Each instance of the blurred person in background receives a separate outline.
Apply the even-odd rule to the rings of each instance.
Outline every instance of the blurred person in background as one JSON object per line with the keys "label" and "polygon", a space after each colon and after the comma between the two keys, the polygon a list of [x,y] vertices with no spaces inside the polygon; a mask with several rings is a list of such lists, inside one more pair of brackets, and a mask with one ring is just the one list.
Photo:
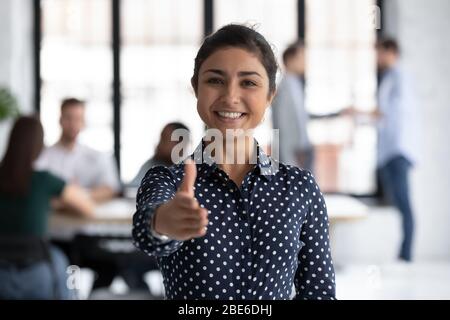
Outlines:
{"label": "blurred person in background", "polygon": [[280,161],[288,164],[297,165],[308,170],[312,170],[313,166],[313,147],[309,139],[307,128],[309,117],[304,106],[305,100],[304,88],[305,82],[305,59],[304,46],[302,42],[296,42],[288,47],[283,53],[283,63],[285,68],[285,72],[277,90],[277,93],[272,103],[272,113],[273,129],[279,129],[280,144],[279,149]]}
{"label": "blurred person in background", "polygon": [[[11,132],[7,149],[4,157],[0,165],[0,299],[45,299],[56,298],[67,299],[71,297],[70,292],[66,285],[66,268],[68,264],[67,259],[61,251],[55,247],[49,245],[46,250],[40,246],[40,240],[45,241],[47,233],[51,197],[59,197],[78,214],[88,217],[92,216],[94,205],[85,191],[73,184],[69,184],[47,171],[33,170],[33,164],[43,148],[43,127],[36,117],[20,117],[15,123]],[[52,290],[52,284],[55,280],[57,285]]]}
{"label": "blurred person in background", "polygon": [[410,77],[403,69],[400,63],[400,48],[395,39],[382,39],[376,45],[378,73],[378,87],[377,98],[378,106],[374,111],[369,113],[350,108],[345,112],[356,116],[363,115],[368,116],[377,123],[378,138],[377,155],[377,169],[383,192],[399,211],[402,217],[402,229],[403,237],[399,253],[399,259],[403,261],[412,261],[412,255],[414,227],[414,217],[410,199],[409,180],[409,174],[412,167],[417,163],[419,152],[419,140],[420,136],[419,117],[417,103]]}
{"label": "blurred person in background", "polygon": [[[136,175],[133,179],[128,185],[128,187],[139,187],[141,182],[148,170],[154,166],[160,165],[169,167],[174,164],[172,158],[172,151],[175,147],[181,141],[177,140],[173,140],[171,139],[173,131],[180,129],[185,130],[186,133],[190,133],[188,127],[183,124],[179,122],[172,122],[165,125],[161,133],[159,142],[157,146],[153,157],[145,162],[141,167]],[[187,144],[190,141],[184,141],[183,143]]]}
{"label": "blurred person in background", "polygon": [[[52,146],[45,149],[35,164],[37,168],[47,170],[66,181],[75,183],[88,190],[90,195],[95,202],[104,202],[118,195],[121,189],[116,166],[112,157],[109,157],[78,142],[78,137],[81,131],[85,126],[85,102],[74,98],[69,98],[62,101],[61,108],[60,124],[62,131],[61,137],[58,142]],[[65,205],[59,202],[59,206]]]}
{"label": "blurred person in background", "polygon": [[308,124],[311,119],[324,119],[337,117],[341,113],[334,113],[319,115],[309,113],[306,109],[305,104],[305,47],[302,41],[297,41],[289,46],[283,53],[283,61],[285,72],[279,85],[274,99],[272,103],[272,120],[274,129],[279,129],[279,149],[280,161],[287,164],[298,166],[313,172],[314,170],[314,147],[309,138],[308,131]]}
{"label": "blurred person in background", "polygon": [[[67,98],[62,101],[60,118],[61,136],[58,142],[52,146],[45,148],[35,164],[36,168],[48,171],[67,182],[76,184],[86,190],[91,200],[98,204],[108,201],[120,194],[121,187],[116,166],[113,158],[80,143],[78,138],[85,125],[85,102],[75,98]],[[115,274],[110,264],[104,262],[96,257],[84,264],[94,270],[97,276],[93,288],[109,286]],[[63,199],[52,199],[52,208],[58,211],[62,210],[71,211]],[[71,244],[56,242],[69,256]],[[92,253],[87,251],[83,253],[83,260]],[[95,251],[95,245],[93,241],[88,247]]]}

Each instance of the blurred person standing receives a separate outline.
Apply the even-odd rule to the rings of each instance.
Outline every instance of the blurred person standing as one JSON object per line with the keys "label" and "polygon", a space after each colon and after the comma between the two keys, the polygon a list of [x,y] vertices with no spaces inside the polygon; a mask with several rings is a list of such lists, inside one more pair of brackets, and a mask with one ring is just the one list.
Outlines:
{"label": "blurred person standing", "polygon": [[404,71],[400,63],[400,51],[398,43],[393,39],[384,39],[379,41],[376,46],[378,72],[377,109],[370,113],[359,111],[351,108],[346,112],[355,115],[368,115],[376,121],[378,134],[377,145],[377,172],[379,176],[383,192],[399,211],[402,217],[402,230],[403,236],[398,259],[411,262],[413,254],[414,217],[410,200],[409,177],[410,170],[417,162],[419,154],[420,127],[419,122],[419,111],[410,76]]}
{"label": "blurred person standing", "polygon": [[402,214],[402,222],[403,236],[399,258],[406,261],[412,261],[412,254],[414,223],[414,219],[410,201],[409,183],[408,179],[410,170],[417,161],[419,151],[418,147],[419,135],[417,100],[408,76],[402,69],[399,62],[399,47],[396,41],[392,39],[384,39],[377,44],[377,63],[379,70],[379,84],[377,97],[379,110],[378,135],[378,157],[377,161],[383,188],[387,195]]}
{"label": "blurred person standing", "polygon": [[[42,125],[36,117],[20,117],[15,123],[11,132],[7,149],[4,157],[0,165],[0,299],[49,299],[54,298],[67,299],[72,296],[66,285],[66,268],[68,264],[67,259],[61,251],[52,245],[45,246],[50,208],[50,201],[52,197],[59,197],[76,212],[80,215],[90,217],[93,213],[93,204],[85,191],[75,185],[68,184],[61,179],[46,171],[33,170],[33,163],[40,153],[43,147],[43,132]],[[52,285],[56,281],[56,287]]]}
{"label": "blurred person standing", "polygon": [[288,47],[283,54],[283,63],[285,68],[285,72],[277,90],[275,97],[272,103],[272,113],[273,129],[279,129],[279,149],[280,161],[287,164],[296,165],[311,171],[313,167],[313,147],[309,139],[307,128],[309,117],[304,105],[305,97],[304,93],[305,79],[305,59],[304,46],[302,42],[296,42]]}
{"label": "blurred person standing", "polygon": [[340,116],[340,112],[324,114],[312,114],[307,111],[305,105],[305,47],[302,41],[297,41],[289,46],[283,53],[283,62],[285,69],[285,73],[279,85],[274,99],[272,103],[272,115],[273,129],[279,129],[279,149],[280,161],[284,163],[301,167],[314,173],[314,160],[315,156],[314,147],[310,140],[308,132],[308,124],[311,119],[325,119],[334,118]]}
{"label": "blurred person standing", "polygon": [[116,166],[112,157],[109,157],[78,142],[78,137],[85,124],[85,102],[74,98],[69,98],[62,101],[61,108],[60,124],[62,131],[61,137],[58,142],[52,146],[45,149],[36,163],[36,168],[45,169],[60,177],[66,181],[76,183],[89,190],[89,193],[94,201],[99,202],[107,201],[119,194],[121,188],[119,180]]}

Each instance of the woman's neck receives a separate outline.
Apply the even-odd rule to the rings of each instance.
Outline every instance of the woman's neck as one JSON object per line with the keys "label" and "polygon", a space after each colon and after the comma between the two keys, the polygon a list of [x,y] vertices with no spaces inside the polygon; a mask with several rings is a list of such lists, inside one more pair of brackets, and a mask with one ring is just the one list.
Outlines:
{"label": "woman's neck", "polygon": [[239,187],[246,174],[253,168],[256,163],[255,139],[251,136],[245,136],[243,137],[234,137],[230,139],[223,139],[222,148],[217,148],[215,158],[220,169],[221,168]]}

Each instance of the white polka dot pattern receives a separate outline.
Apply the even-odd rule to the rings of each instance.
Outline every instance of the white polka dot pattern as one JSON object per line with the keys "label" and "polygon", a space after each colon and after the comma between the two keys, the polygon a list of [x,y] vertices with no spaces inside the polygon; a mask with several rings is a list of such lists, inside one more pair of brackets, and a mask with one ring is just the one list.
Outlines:
{"label": "white polka dot pattern", "polygon": [[[254,169],[247,174],[240,188],[215,164],[205,161],[197,165],[197,178],[195,184],[195,195],[201,206],[208,210],[209,223],[205,237],[183,241],[161,241],[152,235],[149,222],[156,208],[173,197],[184,175],[182,163],[169,168],[158,166],[148,171],[138,192],[137,209],[133,221],[133,237],[135,245],[147,254],[156,256],[163,275],[167,299],[289,299],[294,285],[297,299],[335,299],[335,278],[329,243],[327,210],[323,197],[311,173],[293,166],[284,165],[269,157],[258,147],[258,162]],[[201,143],[197,149],[204,147]]]}

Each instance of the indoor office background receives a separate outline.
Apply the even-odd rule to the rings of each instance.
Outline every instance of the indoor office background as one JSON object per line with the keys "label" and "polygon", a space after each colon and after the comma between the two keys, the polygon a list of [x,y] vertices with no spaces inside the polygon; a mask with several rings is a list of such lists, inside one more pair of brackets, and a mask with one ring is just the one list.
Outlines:
{"label": "indoor office background", "polygon": [[[400,235],[400,218],[396,209],[377,202],[376,157],[376,130],[370,123],[356,126],[347,119],[312,120],[307,128],[316,149],[316,174],[320,187],[328,194],[357,199],[369,210],[362,219],[337,219],[332,228],[332,250],[337,270],[337,297],[341,299],[450,299],[450,199],[450,172],[447,168],[450,152],[448,138],[450,65],[447,58],[450,54],[450,43],[448,39],[450,2],[441,0],[163,0],[0,0],[0,86],[9,88],[16,97],[23,114],[38,112],[44,127],[46,146],[55,143],[61,134],[58,123],[60,103],[64,97],[74,96],[87,101],[87,126],[80,137],[80,142],[115,156],[122,183],[130,182],[143,162],[152,156],[162,128],[170,121],[182,121],[191,129],[193,146],[200,140],[204,127],[196,112],[196,100],[190,85],[195,54],[204,37],[225,24],[235,22],[253,24],[272,44],[280,65],[282,52],[291,43],[300,38],[306,42],[306,108],[313,114],[334,113],[355,105],[363,110],[372,111],[376,105],[377,77],[374,45],[377,38],[383,36],[396,37],[402,49],[401,62],[414,79],[421,112],[421,158],[411,177],[411,195],[416,217],[415,260],[410,266],[395,261]],[[135,297],[118,276],[108,290],[96,296],[91,293],[92,272],[87,268],[83,270],[83,298],[99,298]],[[270,146],[270,110],[257,132],[258,140],[266,147]],[[12,119],[0,121],[0,156],[4,153]],[[162,290],[158,271],[151,271],[146,278],[156,293]]]}

